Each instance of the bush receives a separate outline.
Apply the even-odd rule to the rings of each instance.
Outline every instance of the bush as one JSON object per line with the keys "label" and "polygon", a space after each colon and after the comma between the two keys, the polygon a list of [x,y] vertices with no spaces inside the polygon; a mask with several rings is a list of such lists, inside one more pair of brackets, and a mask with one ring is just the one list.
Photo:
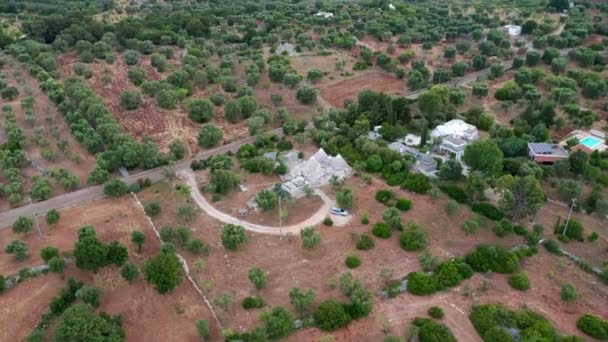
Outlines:
{"label": "bush", "polygon": [[331,226],[333,225],[333,221],[330,217],[326,217],[323,221],[323,224],[327,226]]}
{"label": "bush", "polygon": [[394,195],[392,191],[388,190],[379,190],[376,192],[375,199],[379,202],[385,204],[386,204],[391,200],[393,199]]}
{"label": "bush", "polygon": [[395,205],[396,208],[402,211],[406,211],[410,210],[412,206],[412,202],[410,200],[406,199],[398,199]]}
{"label": "bush", "polygon": [[258,289],[263,289],[266,285],[267,279],[266,281],[266,276],[262,269],[261,269],[257,267],[252,267],[254,268],[250,268],[248,272],[248,276],[249,280],[253,283],[257,290]]}
{"label": "bush", "polygon": [[430,319],[424,318],[416,317],[412,324],[418,328],[418,338],[420,342],[455,342],[457,341],[450,330],[447,326],[441,323],[436,322]]}
{"label": "bush", "polygon": [[392,234],[391,229],[386,223],[382,222],[378,222],[373,226],[372,233],[375,237],[386,239],[390,238]]}
{"label": "bush", "polygon": [[442,309],[441,308],[436,306],[432,306],[428,311],[429,316],[436,319],[440,319],[444,317],[444,313]]}
{"label": "bush", "polygon": [[560,295],[561,299],[565,301],[566,302],[572,302],[576,300],[578,296],[578,295],[574,286],[570,284],[565,284],[561,286]]}
{"label": "bush", "polygon": [[452,215],[458,210],[459,206],[458,202],[452,199],[450,199],[446,204],[444,209],[446,213],[450,216]]}
{"label": "bush", "polygon": [[510,276],[508,281],[511,287],[517,290],[522,291],[528,290],[530,288],[530,284],[528,276],[526,273],[518,273],[511,276]]}
{"label": "bush", "polygon": [[503,216],[502,212],[492,204],[483,202],[479,202],[471,205],[471,209],[475,212],[491,220],[496,221],[502,220]]}
{"label": "bush", "polygon": [[60,218],[60,214],[57,210],[53,209],[48,212],[47,213],[45,217],[46,223],[50,225],[56,224],[59,220]]}
{"label": "bush", "polygon": [[139,271],[136,265],[130,262],[126,262],[121,268],[121,272],[120,270],[121,275],[125,280],[130,281],[134,280],[135,279],[139,276]]}
{"label": "bush", "polygon": [[296,93],[296,97],[299,102],[303,104],[310,104],[316,101],[317,93],[315,88],[307,86],[298,89]]}
{"label": "bush", "polygon": [[333,300],[326,300],[319,305],[315,311],[313,316],[317,325],[321,330],[328,331],[333,331],[342,328],[346,326],[350,323],[351,319],[350,315],[346,311],[343,305]]}
{"label": "bush", "polygon": [[567,230],[565,224],[556,226],[555,234],[561,236],[566,228],[566,232],[564,236],[568,237],[570,239],[575,239],[581,242],[584,241],[584,229],[583,224],[579,221],[575,219],[571,219],[568,223]]}
{"label": "bush", "polygon": [[300,236],[302,241],[302,247],[306,249],[312,249],[321,242],[321,238],[318,232],[318,230],[314,227],[305,227],[307,228],[303,228],[300,232]]}
{"label": "bush", "polygon": [[222,227],[221,234],[221,240],[224,247],[230,250],[235,250],[243,243],[247,241],[247,237],[246,237],[244,228],[243,227],[231,224],[227,224]]}
{"label": "bush", "polygon": [[244,298],[241,304],[244,309],[246,309],[261,308],[265,306],[265,302],[261,297],[257,296],[253,297],[249,296],[249,297]]}
{"label": "bush", "polygon": [[608,321],[604,320],[599,317],[587,314],[585,314],[578,319],[576,323],[577,328],[586,334],[594,338],[601,340],[608,340]]}
{"label": "bush", "polygon": [[460,227],[462,231],[464,231],[467,235],[472,234],[473,234],[479,230],[480,226],[479,222],[476,220],[472,219],[468,219],[461,223]]}
{"label": "bush", "polygon": [[188,111],[189,117],[194,121],[199,123],[206,122],[213,117],[214,107],[213,103],[211,101],[204,99],[194,99],[189,101],[186,106]]}
{"label": "bush", "polygon": [[356,248],[359,250],[368,250],[372,249],[375,245],[374,241],[373,240],[369,235],[365,234],[361,234],[358,239],[356,243]]}
{"label": "bush", "polygon": [[261,317],[265,324],[266,333],[269,339],[281,339],[286,337],[294,330],[293,324],[294,318],[292,314],[284,308],[280,306],[275,307],[269,312],[264,313]]}
{"label": "bush", "polygon": [[551,253],[557,255],[562,255],[561,247],[557,241],[550,239],[545,239],[542,243],[546,250]]}
{"label": "bush", "polygon": [[59,249],[55,247],[48,246],[41,249],[40,254],[40,255],[44,262],[48,264],[49,260],[50,260],[55,257],[59,257],[60,255]]}
{"label": "bush", "polygon": [[508,220],[506,219],[502,219],[494,225],[493,230],[494,234],[499,237],[503,237],[508,235],[512,233],[513,231],[513,227],[512,223]]}
{"label": "bush", "polygon": [[217,126],[212,124],[204,125],[199,131],[198,136],[198,145],[202,147],[208,148],[216,146],[220,142],[222,141],[223,137],[223,133],[222,129]]}
{"label": "bush", "polygon": [[534,340],[553,341],[557,340],[557,333],[548,321],[542,316],[530,310],[521,310],[517,312],[512,311],[501,304],[484,304],[486,305],[474,306],[469,317],[475,328],[485,342],[514,341],[508,331],[515,330],[521,331],[522,335],[521,341]]}
{"label": "bush", "polygon": [[12,228],[13,232],[16,233],[26,233],[30,232],[33,228],[34,222],[32,218],[21,216],[13,223]]}
{"label": "bush", "polygon": [[417,193],[424,194],[428,192],[432,188],[429,178],[423,174],[419,173],[414,173],[416,174],[411,174],[407,176],[406,180],[401,184],[401,188]]}
{"label": "bush", "polygon": [[147,204],[144,206],[144,210],[147,215],[153,217],[157,216],[161,211],[161,207],[159,203],[157,202],[153,202],[148,204]]}
{"label": "bush", "polygon": [[345,263],[348,268],[353,269],[358,267],[361,263],[361,261],[358,256],[354,255],[350,255],[346,257]]}
{"label": "bush", "polygon": [[400,246],[403,250],[408,251],[418,251],[426,248],[428,235],[426,231],[421,227],[415,224],[410,223],[406,229],[400,234],[399,240]]}
{"label": "bush", "polygon": [[467,203],[469,200],[467,193],[461,188],[457,186],[447,185],[442,185],[438,188],[445,193],[451,198],[453,199],[459,203]]}
{"label": "bush", "polygon": [[354,194],[352,190],[352,189],[347,188],[343,188],[336,192],[336,201],[338,205],[342,208],[348,209],[352,208],[354,201]]}
{"label": "bush", "polygon": [[591,233],[587,236],[587,240],[590,242],[594,242],[595,241],[599,238],[599,234],[597,232],[593,232]]}
{"label": "bush", "polygon": [[465,261],[475,271],[484,273],[490,271],[500,273],[513,273],[519,269],[519,260],[516,254],[504,248],[505,247],[490,245],[478,245],[475,251],[468,253],[465,257]]}
{"label": "bush", "polygon": [[437,291],[437,284],[435,279],[429,275],[425,273],[421,272],[410,272],[407,277],[408,291],[415,295],[428,295],[432,294]]}
{"label": "bush", "polygon": [[103,187],[104,195],[111,198],[115,198],[120,197],[124,195],[128,192],[128,186],[123,182],[117,179],[112,179],[104,183]]}

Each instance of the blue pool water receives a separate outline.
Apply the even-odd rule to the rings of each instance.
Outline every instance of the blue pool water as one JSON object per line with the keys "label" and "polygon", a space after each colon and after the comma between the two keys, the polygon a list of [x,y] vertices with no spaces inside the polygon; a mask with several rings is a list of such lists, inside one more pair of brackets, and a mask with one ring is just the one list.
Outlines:
{"label": "blue pool water", "polygon": [[595,137],[591,136],[588,136],[584,138],[579,142],[588,148],[592,149],[594,147],[602,142],[601,140]]}

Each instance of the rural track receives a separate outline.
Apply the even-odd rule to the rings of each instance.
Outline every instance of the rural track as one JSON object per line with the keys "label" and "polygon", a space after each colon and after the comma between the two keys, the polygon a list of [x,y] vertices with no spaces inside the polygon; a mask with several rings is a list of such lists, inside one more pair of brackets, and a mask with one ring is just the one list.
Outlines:
{"label": "rural track", "polygon": [[323,200],[323,206],[315,213],[305,220],[296,224],[282,227],[271,226],[267,226],[251,223],[235,217],[221,211],[214,207],[204,198],[197,185],[195,177],[191,170],[184,170],[178,173],[178,178],[184,181],[191,189],[191,197],[197,205],[206,214],[224,223],[237,225],[241,226],[247,230],[257,233],[274,235],[293,234],[299,234],[301,229],[310,226],[317,226],[328,216],[332,207],[335,206],[335,202],[328,197],[320,190],[315,190],[316,194]]}

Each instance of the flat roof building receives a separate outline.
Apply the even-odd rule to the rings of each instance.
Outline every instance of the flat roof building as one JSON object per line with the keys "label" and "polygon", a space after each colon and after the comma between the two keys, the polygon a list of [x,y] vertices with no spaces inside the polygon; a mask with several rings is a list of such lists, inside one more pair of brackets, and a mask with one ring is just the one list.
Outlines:
{"label": "flat roof building", "polygon": [[547,143],[528,143],[528,153],[531,159],[537,163],[547,164],[551,164],[559,161],[567,159],[569,155],[567,151],[559,144]]}

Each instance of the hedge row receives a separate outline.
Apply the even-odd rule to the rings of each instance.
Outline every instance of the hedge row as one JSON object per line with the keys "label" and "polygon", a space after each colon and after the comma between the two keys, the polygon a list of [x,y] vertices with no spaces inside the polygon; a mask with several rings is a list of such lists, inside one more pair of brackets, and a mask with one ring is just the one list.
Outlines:
{"label": "hedge row", "polygon": [[429,274],[422,272],[413,272],[407,275],[408,284],[407,282],[408,291],[415,295],[429,295],[447,288],[453,287],[458,285],[465,279],[470,278],[473,274],[473,269],[461,259],[453,259],[439,264],[433,273],[429,275]]}

